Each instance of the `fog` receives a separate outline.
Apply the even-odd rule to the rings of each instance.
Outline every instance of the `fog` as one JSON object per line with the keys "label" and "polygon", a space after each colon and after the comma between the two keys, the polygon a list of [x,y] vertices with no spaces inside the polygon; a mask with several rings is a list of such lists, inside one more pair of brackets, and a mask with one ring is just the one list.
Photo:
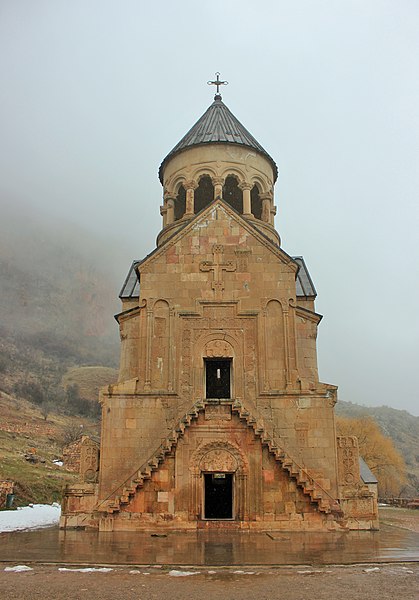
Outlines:
{"label": "fog", "polygon": [[152,251],[161,223],[162,190],[156,174],[161,161],[212,102],[214,90],[205,84],[218,70],[229,85],[222,88],[223,101],[277,162],[280,171],[274,199],[278,207],[276,225],[287,253],[304,256],[318,292],[317,311],[325,315],[318,334],[320,380],[339,385],[340,399],[368,405],[387,405],[419,414],[417,386],[419,323],[416,307],[419,288],[418,230],[419,148],[419,4],[414,0],[327,0],[273,1],[149,2],[138,0],[2,0],[0,7],[0,201],[2,210],[11,206],[21,215],[22,223],[33,215],[65,236],[81,227],[102,243],[92,243],[92,253],[105,241],[123,280],[131,260]]}

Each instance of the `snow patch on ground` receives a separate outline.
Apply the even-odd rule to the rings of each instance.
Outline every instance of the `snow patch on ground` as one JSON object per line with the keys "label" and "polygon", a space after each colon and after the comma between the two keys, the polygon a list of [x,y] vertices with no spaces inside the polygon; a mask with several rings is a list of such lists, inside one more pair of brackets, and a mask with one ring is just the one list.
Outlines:
{"label": "snow patch on ground", "polygon": [[4,571],[9,572],[21,572],[30,571],[34,570],[32,568],[25,565],[16,565],[18,566],[10,567],[6,567],[4,570]]}
{"label": "snow patch on ground", "polygon": [[249,575],[253,575],[256,573],[252,571],[250,571],[236,570],[232,572],[235,574],[240,574]]}
{"label": "snow patch on ground", "polygon": [[179,577],[186,576],[190,576],[195,575],[200,573],[197,571],[194,572],[188,571],[171,570],[169,573],[170,576]]}
{"label": "snow patch on ground", "polygon": [[130,570],[129,573],[131,574],[135,574],[150,575],[150,573],[148,572],[143,572],[139,570]]}
{"label": "snow patch on ground", "polygon": [[51,505],[35,504],[15,510],[5,511],[0,511],[0,532],[21,531],[21,530],[34,529],[51,526],[58,524],[61,512],[61,508],[59,504],[55,503]]}
{"label": "snow patch on ground", "polygon": [[96,572],[100,572],[105,573],[113,571],[113,569],[112,568],[108,568],[102,567],[104,568],[59,568],[58,571],[63,572],[78,572],[85,573]]}

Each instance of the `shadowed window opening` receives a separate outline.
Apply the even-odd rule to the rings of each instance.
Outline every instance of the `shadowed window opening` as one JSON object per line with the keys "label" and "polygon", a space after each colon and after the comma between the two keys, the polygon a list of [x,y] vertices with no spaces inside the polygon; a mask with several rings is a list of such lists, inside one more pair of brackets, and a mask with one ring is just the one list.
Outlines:
{"label": "shadowed window opening", "polygon": [[259,191],[258,186],[254,185],[251,191],[251,211],[254,217],[258,219],[261,219],[262,215],[262,203],[259,195]]}
{"label": "shadowed window opening", "polygon": [[224,186],[223,187],[223,199],[231,206],[237,211],[241,214],[243,213],[243,194],[242,190],[238,186],[238,182],[235,176],[230,175],[226,177]]}
{"label": "shadowed window opening", "polygon": [[230,383],[231,371],[231,359],[205,359],[206,383],[206,399],[229,399],[231,396],[231,387]]}
{"label": "shadowed window opening", "polygon": [[233,473],[204,473],[205,499],[205,519],[233,519]]}
{"label": "shadowed window opening", "polygon": [[198,186],[194,194],[194,210],[195,214],[199,212],[205,208],[213,201],[214,197],[214,187],[211,179],[209,175],[205,175],[200,178]]}
{"label": "shadowed window opening", "polygon": [[174,217],[175,221],[176,221],[182,218],[186,210],[186,192],[185,188],[181,185],[178,192],[174,205]]}

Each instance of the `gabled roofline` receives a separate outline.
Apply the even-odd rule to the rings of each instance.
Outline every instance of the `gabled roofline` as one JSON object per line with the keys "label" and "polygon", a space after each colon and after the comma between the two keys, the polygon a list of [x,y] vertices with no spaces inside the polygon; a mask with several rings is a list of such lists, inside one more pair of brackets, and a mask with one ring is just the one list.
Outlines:
{"label": "gabled roofline", "polygon": [[185,224],[185,226],[178,230],[160,246],[156,248],[139,263],[135,267],[137,274],[140,275],[140,267],[150,261],[155,259],[159,254],[163,252],[171,245],[186,234],[193,226],[196,221],[204,216],[206,212],[213,211],[218,205],[233,217],[240,221],[240,224],[252,234],[256,236],[263,245],[285,263],[291,265],[297,274],[299,267],[298,263],[279,246],[274,244],[269,238],[259,231],[257,227],[242,217],[242,215],[235,210],[222,199],[218,198],[212,203],[206,207]]}

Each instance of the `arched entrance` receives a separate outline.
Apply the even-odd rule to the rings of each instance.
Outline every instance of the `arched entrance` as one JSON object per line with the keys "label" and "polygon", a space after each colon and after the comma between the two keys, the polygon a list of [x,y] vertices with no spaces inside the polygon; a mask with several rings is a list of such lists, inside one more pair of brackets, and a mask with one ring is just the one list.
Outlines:
{"label": "arched entrance", "polygon": [[195,452],[191,461],[192,486],[191,495],[193,506],[191,506],[191,516],[196,515],[198,519],[209,520],[243,520],[247,511],[247,466],[239,449],[226,441],[214,441],[204,445]]}
{"label": "arched entrance", "polygon": [[233,473],[214,472],[204,473],[204,518],[209,519],[224,520],[233,518]]}

